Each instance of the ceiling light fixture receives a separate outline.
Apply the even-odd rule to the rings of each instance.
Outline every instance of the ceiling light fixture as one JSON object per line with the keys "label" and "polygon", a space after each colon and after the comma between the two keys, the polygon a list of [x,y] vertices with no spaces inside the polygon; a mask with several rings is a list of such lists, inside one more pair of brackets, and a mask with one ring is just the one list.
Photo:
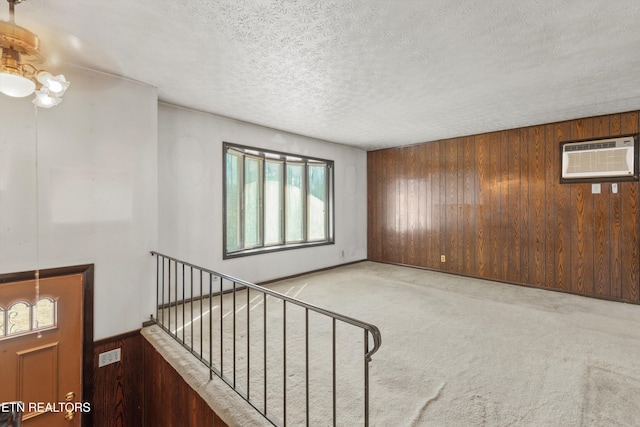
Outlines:
{"label": "ceiling light fixture", "polygon": [[40,42],[38,36],[25,28],[15,24],[15,5],[20,3],[24,0],[7,0],[9,4],[10,21],[0,21],[0,48],[2,52],[0,66],[0,93],[13,97],[27,97],[35,92],[36,96],[33,102],[37,107],[48,108],[57,105],[62,101],[62,97],[69,85],[63,75],[54,76],[49,72],[37,69],[33,64],[40,64],[44,62],[44,58],[40,53]]}

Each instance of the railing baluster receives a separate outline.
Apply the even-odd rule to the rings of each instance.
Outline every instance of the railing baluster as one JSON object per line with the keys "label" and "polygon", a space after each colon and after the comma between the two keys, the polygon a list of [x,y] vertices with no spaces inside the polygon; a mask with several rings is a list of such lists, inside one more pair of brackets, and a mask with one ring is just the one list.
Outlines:
{"label": "railing baluster", "polygon": [[309,309],[305,307],[305,394],[306,416],[306,423],[307,427],[310,425],[309,402]]}
{"label": "railing baluster", "polygon": [[246,332],[247,340],[247,352],[246,350],[247,358],[247,399],[251,398],[250,397],[250,328],[250,288],[246,287],[247,297],[246,309],[247,313],[247,334]]}
{"label": "railing baluster", "polygon": [[[182,264],[182,340],[184,344],[185,342],[185,313],[186,309],[185,306],[186,302],[185,293],[185,266],[186,265]],[[176,314],[177,312],[177,304],[178,300],[176,298]]]}
{"label": "railing baluster", "polygon": [[287,316],[286,305],[287,301],[283,299],[283,420],[284,426],[286,426],[287,404],[287,391],[286,387],[287,369],[287,354],[286,350],[287,346],[287,338],[286,334]]}
{"label": "railing baluster", "polygon": [[332,395],[333,417],[333,426],[335,427],[337,419],[336,418],[336,320],[334,317],[332,320],[332,391],[333,397]]}
{"label": "railing baluster", "polygon": [[232,334],[233,340],[233,365],[232,363],[233,371],[233,387],[236,388],[236,371],[237,373],[236,364],[236,283],[237,282],[233,281],[233,306],[232,310],[233,322],[233,330]]}
{"label": "railing baluster", "polygon": [[[194,348],[193,341],[193,331],[194,327],[193,306],[194,302],[193,289],[193,267],[190,267],[190,313],[191,317],[190,322],[190,331],[191,347]],[[183,307],[184,309],[184,305],[183,303]]]}
{"label": "railing baluster", "polygon": [[[159,266],[160,257],[156,257],[156,312],[155,314],[156,322],[159,318],[159,312],[160,308],[159,299],[160,299],[159,295],[160,291],[159,282],[160,279]],[[3,324],[7,324],[5,323],[3,322]]]}
{"label": "railing baluster", "polygon": [[267,294],[263,292],[263,369],[264,381],[263,379],[264,387],[264,394],[263,398],[264,402],[264,414],[267,415],[267,359]]}
{"label": "railing baluster", "polygon": [[364,411],[365,427],[369,427],[369,361],[367,356],[369,349],[368,341],[369,337],[368,331],[365,328],[364,333],[364,355],[365,353],[364,362]]}
{"label": "railing baluster", "polygon": [[171,260],[169,260],[168,265],[168,274],[169,278],[168,293],[168,306],[167,304],[168,320],[167,328],[170,332],[171,330],[171,279]]}
{"label": "railing baluster", "polygon": [[174,295],[175,299],[174,303],[175,313],[174,311],[175,327],[175,337],[178,338],[177,327],[178,329],[178,273],[178,261],[175,262],[174,274],[175,278],[174,282],[175,284]]}
{"label": "railing baluster", "polygon": [[221,376],[224,377],[223,363],[224,361],[224,332],[223,301],[223,280],[224,279],[220,278],[220,366]]}
{"label": "railing baluster", "polygon": [[211,380],[213,377],[213,356],[212,352],[213,346],[213,341],[212,337],[213,329],[213,323],[212,300],[213,292],[212,290],[213,286],[212,281],[213,283],[213,277],[211,273],[209,273],[209,310],[210,316],[209,314],[210,319],[209,332],[209,363],[210,367],[209,371]]}
{"label": "railing baluster", "polygon": [[162,323],[164,326],[165,314],[165,308],[164,310],[165,304],[165,259],[166,258],[162,257],[162,307],[163,307],[161,312],[162,314]]}
{"label": "railing baluster", "polygon": [[200,291],[199,296],[200,304],[199,302],[200,312],[200,357],[202,360],[203,354],[203,325],[204,321],[203,316],[203,306],[204,302],[203,293],[203,280],[202,271],[200,271],[199,276]]}

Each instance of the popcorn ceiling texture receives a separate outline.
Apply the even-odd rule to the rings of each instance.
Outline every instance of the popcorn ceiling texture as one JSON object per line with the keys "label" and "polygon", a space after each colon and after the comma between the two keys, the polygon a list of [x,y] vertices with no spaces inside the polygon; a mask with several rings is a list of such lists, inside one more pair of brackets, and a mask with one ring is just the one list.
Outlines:
{"label": "popcorn ceiling texture", "polygon": [[160,100],[290,132],[368,149],[422,142],[438,139],[640,108],[640,86],[636,75],[640,60],[640,3],[636,0],[578,2],[545,0],[522,2],[489,1],[469,2],[398,0],[219,0],[215,1],[125,0],[33,0],[17,7],[17,21],[42,35],[43,45],[69,62],[120,75],[156,86]]}

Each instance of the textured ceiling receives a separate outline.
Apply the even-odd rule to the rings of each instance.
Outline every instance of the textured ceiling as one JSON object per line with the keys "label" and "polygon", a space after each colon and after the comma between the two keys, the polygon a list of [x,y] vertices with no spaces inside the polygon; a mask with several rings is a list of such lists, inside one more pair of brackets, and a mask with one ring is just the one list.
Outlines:
{"label": "textured ceiling", "polygon": [[[40,34],[44,51],[55,52],[60,59],[157,86],[160,100],[286,131],[368,149],[416,143],[444,138],[640,108],[640,0],[539,1],[363,0],[202,0],[182,1],[156,0],[28,0],[16,7],[16,22]],[[6,21],[8,6],[0,16]]]}

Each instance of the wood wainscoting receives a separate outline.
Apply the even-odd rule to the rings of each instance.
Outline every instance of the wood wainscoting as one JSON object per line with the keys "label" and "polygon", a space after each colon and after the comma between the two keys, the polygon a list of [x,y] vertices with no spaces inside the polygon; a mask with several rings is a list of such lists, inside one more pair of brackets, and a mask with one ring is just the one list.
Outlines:
{"label": "wood wainscoting", "polygon": [[[94,426],[114,427],[119,426],[143,426],[144,382],[145,368],[143,346],[144,339],[140,334],[139,329],[131,332],[94,342],[94,395],[92,403],[92,413]],[[121,348],[121,361],[101,367],[98,367],[100,353]]]}
{"label": "wood wainscoting", "polygon": [[[95,342],[94,359],[94,397],[92,403],[92,413],[93,425],[97,427],[147,426],[152,427],[188,426],[193,427],[205,426],[226,427],[224,423],[197,393],[193,390],[140,333],[138,330]],[[98,357],[100,353],[121,348],[121,361],[98,368]]]}
{"label": "wood wainscoting", "polygon": [[144,379],[145,397],[144,408],[146,426],[187,426],[196,427],[201,426],[228,427],[199,395],[191,388],[177,372],[157,351],[153,346],[141,336],[143,343],[146,375]]}
{"label": "wood wainscoting", "polygon": [[560,142],[639,133],[639,112],[628,112],[425,143],[412,146],[368,152],[368,258],[373,261],[416,266],[434,270],[511,283],[559,290],[582,295],[638,303],[640,299],[640,246],[639,242],[640,202],[638,182],[617,182],[618,192],[614,193],[611,182],[602,182],[600,194],[592,194],[592,183],[559,184]]}

